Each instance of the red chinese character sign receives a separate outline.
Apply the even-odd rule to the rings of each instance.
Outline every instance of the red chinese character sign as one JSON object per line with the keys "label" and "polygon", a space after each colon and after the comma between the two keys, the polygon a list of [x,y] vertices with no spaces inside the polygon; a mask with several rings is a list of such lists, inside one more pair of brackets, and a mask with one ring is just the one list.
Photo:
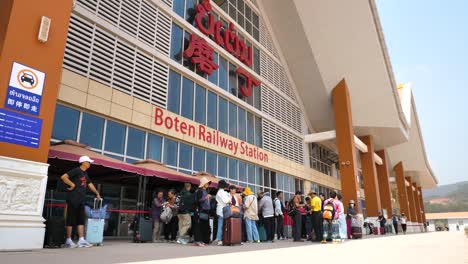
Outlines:
{"label": "red chinese character sign", "polygon": [[[199,30],[204,34],[212,38],[215,42],[237,58],[243,63],[250,67],[252,64],[253,59],[252,54],[252,47],[248,47],[244,41],[238,38],[235,32],[235,28],[233,23],[229,23],[229,27],[223,30],[223,24],[221,20],[216,21],[213,14],[211,12],[212,8],[209,0],[204,0],[202,3],[197,5],[196,8],[197,13],[195,17],[195,22]],[[214,49],[208,45],[205,39],[191,34],[189,46],[184,52],[184,56],[191,59],[191,62],[196,65],[198,70],[209,75],[211,75],[213,71],[219,69],[218,65],[214,63],[213,58]],[[246,80],[245,87],[239,84],[239,91],[243,96],[248,97],[252,94],[252,86],[260,86],[260,81],[251,76],[245,69],[238,67],[235,72]],[[205,16],[207,19],[204,21]]]}

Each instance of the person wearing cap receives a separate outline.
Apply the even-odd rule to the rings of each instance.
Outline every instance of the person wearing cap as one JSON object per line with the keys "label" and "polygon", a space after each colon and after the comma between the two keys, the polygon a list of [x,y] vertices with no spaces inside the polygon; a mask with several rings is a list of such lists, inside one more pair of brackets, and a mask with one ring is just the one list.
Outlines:
{"label": "person wearing cap", "polygon": [[217,201],[216,213],[218,218],[217,233],[216,239],[218,247],[223,245],[222,241],[223,231],[222,233],[223,227],[223,208],[226,206],[231,204],[231,198],[229,194],[226,190],[227,188],[228,190],[229,185],[226,181],[222,180],[220,180],[218,184],[219,189],[216,195],[216,203]]}
{"label": "person wearing cap", "polygon": [[210,243],[211,230],[209,224],[210,208],[210,204],[211,196],[208,192],[208,189],[211,182],[205,177],[201,177],[198,189],[195,193],[195,206],[196,208],[195,221],[194,240],[196,246],[205,246]]}
{"label": "person wearing cap", "polygon": [[311,193],[312,221],[312,225],[315,235],[315,241],[319,243],[322,239],[322,229],[321,227],[323,223],[322,214],[322,201],[320,197],[318,196],[316,191],[312,191]]}
{"label": "person wearing cap", "polygon": [[246,228],[247,238],[247,243],[251,243],[255,242],[260,243],[259,233],[257,228],[256,221],[259,220],[258,213],[258,204],[257,199],[254,194],[249,187],[246,187],[243,192],[244,196],[245,196],[244,201],[243,210],[244,208],[244,216]]}
{"label": "person wearing cap", "polygon": [[348,239],[351,239],[352,237],[352,220],[356,217],[357,213],[355,207],[355,202],[354,200],[350,200],[349,205],[347,209],[346,223],[347,225],[347,233]]}
{"label": "person wearing cap", "polygon": [[[67,201],[66,235],[65,248],[85,247],[89,247],[93,246],[84,239],[84,226],[86,218],[84,204],[85,206],[86,192],[87,186],[96,196],[96,198],[101,199],[100,195],[91,181],[86,171],[88,170],[94,161],[87,156],[83,156],[79,158],[79,167],[74,168],[61,176],[61,180],[68,186]],[[71,238],[73,226],[76,226],[79,239],[78,243],[76,245]]]}

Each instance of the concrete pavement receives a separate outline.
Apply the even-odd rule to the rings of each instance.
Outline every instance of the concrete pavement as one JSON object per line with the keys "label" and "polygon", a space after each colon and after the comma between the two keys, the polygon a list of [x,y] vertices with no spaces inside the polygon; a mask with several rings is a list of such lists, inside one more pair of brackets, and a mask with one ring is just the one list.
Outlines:
{"label": "concrete pavement", "polygon": [[210,246],[206,247],[185,246],[174,244],[136,244],[122,241],[106,242],[103,247],[95,247],[87,249],[47,249],[29,252],[0,252],[0,264],[14,264],[31,263],[38,264],[45,263],[82,264],[86,263],[109,264],[120,263],[143,264],[167,264],[188,263],[192,264],[201,263],[205,264],[222,261],[223,264],[234,263],[255,263],[259,264],[267,262],[272,263],[303,263],[308,262],[335,263],[370,263],[374,264],[399,263],[407,263],[416,264],[429,263],[454,264],[468,263],[468,241],[463,232],[437,232],[429,233],[381,237],[369,239],[348,241],[343,244],[328,244],[294,243],[290,241],[281,241],[270,244],[250,244],[241,246],[227,247]]}

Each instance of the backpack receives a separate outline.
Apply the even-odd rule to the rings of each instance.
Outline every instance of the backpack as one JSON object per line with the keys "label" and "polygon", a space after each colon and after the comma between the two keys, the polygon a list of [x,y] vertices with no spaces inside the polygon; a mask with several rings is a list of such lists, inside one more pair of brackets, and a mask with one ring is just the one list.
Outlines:
{"label": "backpack", "polygon": [[335,206],[334,205],[333,200],[329,200],[324,206],[323,217],[323,219],[328,220],[333,220],[336,212],[335,210]]}
{"label": "backpack", "polygon": [[165,223],[169,223],[171,220],[173,216],[173,213],[171,208],[167,206],[164,206],[162,212],[160,216],[160,220]]}
{"label": "backpack", "polygon": [[292,198],[288,204],[288,215],[290,216],[294,216],[296,214],[297,210],[294,206],[293,201],[293,200]]}

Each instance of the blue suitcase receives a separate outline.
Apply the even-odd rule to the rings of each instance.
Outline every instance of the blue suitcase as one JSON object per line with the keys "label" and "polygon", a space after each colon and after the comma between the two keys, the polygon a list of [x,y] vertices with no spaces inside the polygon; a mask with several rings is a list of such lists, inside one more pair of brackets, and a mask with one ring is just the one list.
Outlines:
{"label": "blue suitcase", "polygon": [[[86,226],[86,233],[85,238],[89,243],[101,246],[103,242],[103,238],[105,219],[103,218],[88,218]],[[95,199],[94,202],[94,211],[101,210],[102,210],[102,199]],[[96,215],[100,215],[98,214],[93,214]]]}

